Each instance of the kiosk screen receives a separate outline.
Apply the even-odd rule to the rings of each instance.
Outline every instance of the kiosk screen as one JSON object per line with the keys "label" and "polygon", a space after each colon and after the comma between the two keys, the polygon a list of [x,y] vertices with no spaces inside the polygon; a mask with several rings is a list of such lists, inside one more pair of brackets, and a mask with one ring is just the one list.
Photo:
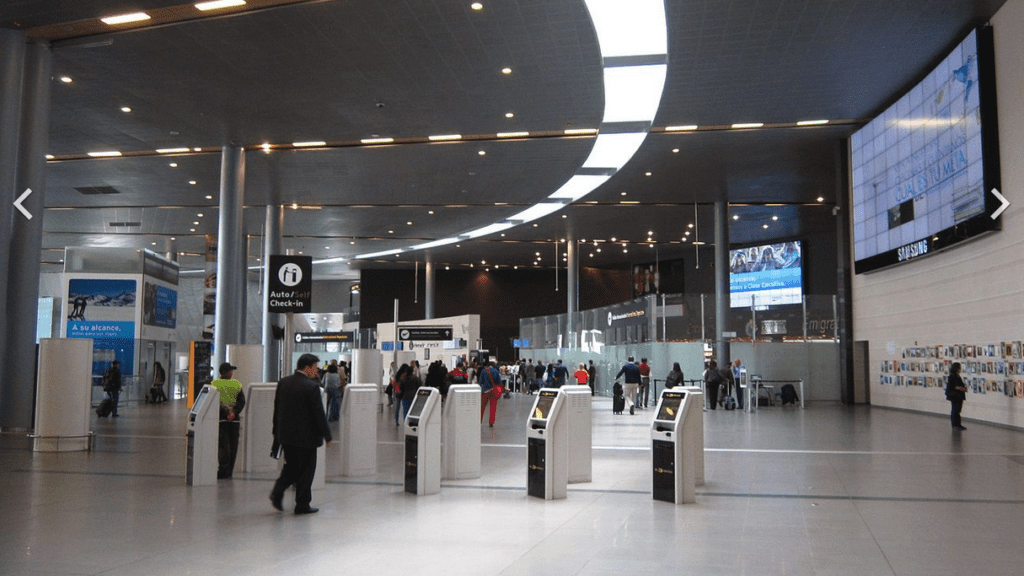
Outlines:
{"label": "kiosk screen", "polygon": [[413,403],[408,412],[408,417],[416,419],[420,417],[430,395],[430,390],[428,389],[418,390]]}
{"label": "kiosk screen", "polygon": [[533,412],[530,418],[537,419],[545,419],[549,418],[551,409],[557,396],[557,391],[541,391]]}
{"label": "kiosk screen", "polygon": [[685,391],[678,393],[665,393],[663,397],[661,406],[658,414],[655,420],[670,421],[675,421],[681,405],[686,395]]}
{"label": "kiosk screen", "polygon": [[195,417],[199,414],[199,410],[200,410],[209,393],[209,389],[206,385],[201,390],[194,403],[190,413],[191,418],[190,419],[194,421]]}

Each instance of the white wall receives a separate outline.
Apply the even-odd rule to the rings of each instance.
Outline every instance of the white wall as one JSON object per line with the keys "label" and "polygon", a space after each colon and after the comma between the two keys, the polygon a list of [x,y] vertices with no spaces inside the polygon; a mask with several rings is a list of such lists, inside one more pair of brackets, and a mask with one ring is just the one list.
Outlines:
{"label": "white wall", "polygon": [[[1024,166],[1024,68],[1019,63],[1024,54],[1024,0],[1009,0],[991,21],[994,26],[1002,183],[1001,191],[1012,204],[1002,215],[1002,230],[957,248],[878,272],[853,277],[854,340],[869,341],[871,404],[945,414],[950,410],[941,388],[883,386],[879,382],[882,361],[902,361],[902,348],[960,344],[985,345],[1024,340]],[[1000,393],[969,394],[963,414],[968,418],[1024,427],[1024,399],[1009,398]]]}

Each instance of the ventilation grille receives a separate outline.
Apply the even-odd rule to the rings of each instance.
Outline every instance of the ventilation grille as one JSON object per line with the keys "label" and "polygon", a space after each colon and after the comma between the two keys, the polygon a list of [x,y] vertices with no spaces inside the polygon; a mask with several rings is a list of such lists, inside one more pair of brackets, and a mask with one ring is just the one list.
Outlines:
{"label": "ventilation grille", "polygon": [[119,194],[120,192],[115,188],[108,186],[91,186],[87,187],[76,187],[75,189],[82,194],[87,195],[110,194]]}
{"label": "ventilation grille", "polygon": [[142,222],[110,222],[109,225],[111,227],[140,227]]}

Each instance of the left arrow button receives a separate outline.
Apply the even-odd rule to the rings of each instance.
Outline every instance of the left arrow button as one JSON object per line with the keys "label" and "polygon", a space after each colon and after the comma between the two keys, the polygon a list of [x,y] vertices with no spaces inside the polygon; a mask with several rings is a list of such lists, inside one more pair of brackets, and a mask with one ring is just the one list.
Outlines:
{"label": "left arrow button", "polygon": [[25,207],[24,208],[21,204],[32,192],[31,188],[27,188],[24,193],[15,200],[13,204],[28,220],[32,220],[33,216]]}

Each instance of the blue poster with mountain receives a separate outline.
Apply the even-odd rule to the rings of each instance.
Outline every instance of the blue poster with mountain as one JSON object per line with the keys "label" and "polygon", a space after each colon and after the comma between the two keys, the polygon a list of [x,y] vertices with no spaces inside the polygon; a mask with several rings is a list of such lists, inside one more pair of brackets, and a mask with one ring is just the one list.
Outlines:
{"label": "blue poster with mountain", "polygon": [[68,308],[66,338],[92,338],[94,342],[93,376],[103,374],[114,359],[120,361],[122,374],[133,375],[135,344],[135,323],[137,292],[137,281],[129,279],[105,279],[76,278],[68,280]]}

